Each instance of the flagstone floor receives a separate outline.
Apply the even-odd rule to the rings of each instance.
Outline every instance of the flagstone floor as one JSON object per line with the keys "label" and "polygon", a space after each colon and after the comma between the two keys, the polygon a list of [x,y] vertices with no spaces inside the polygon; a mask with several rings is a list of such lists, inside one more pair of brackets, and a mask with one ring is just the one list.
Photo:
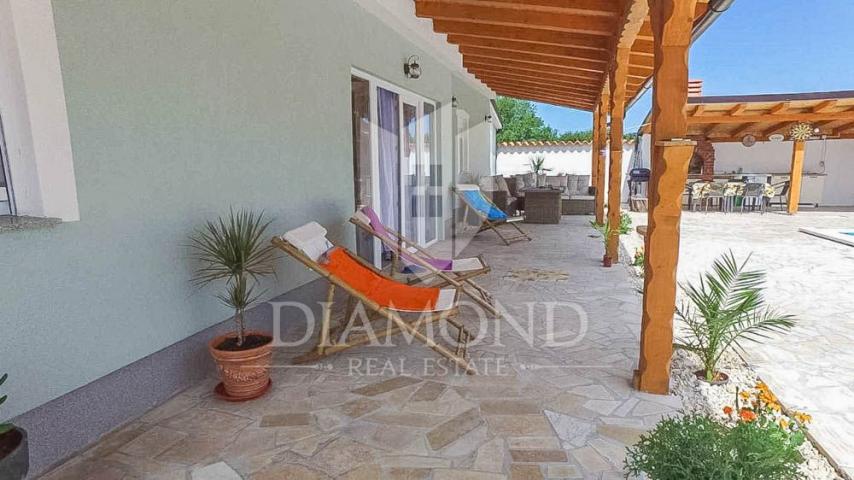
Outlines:
{"label": "flagstone floor", "polygon": [[[473,310],[463,307],[459,319],[483,338],[468,351],[480,374],[467,376],[453,371],[432,350],[416,342],[410,345],[359,347],[308,366],[292,366],[289,361],[300,349],[276,349],[272,391],[254,401],[234,405],[211,395],[214,379],[200,383],[117,431],[43,478],[50,479],[321,479],[402,479],[467,480],[568,478],[621,479],[625,445],[634,443],[640,434],[681,406],[677,398],[639,393],[630,388],[630,379],[637,357],[641,302],[624,267],[601,268],[601,245],[584,217],[564,216],[560,225],[523,225],[535,240],[504,247],[491,232],[482,233],[465,248],[467,254],[481,253],[494,270],[480,282],[491,291],[509,313],[504,320],[480,320]],[[555,319],[553,329],[547,321],[551,310]]]}

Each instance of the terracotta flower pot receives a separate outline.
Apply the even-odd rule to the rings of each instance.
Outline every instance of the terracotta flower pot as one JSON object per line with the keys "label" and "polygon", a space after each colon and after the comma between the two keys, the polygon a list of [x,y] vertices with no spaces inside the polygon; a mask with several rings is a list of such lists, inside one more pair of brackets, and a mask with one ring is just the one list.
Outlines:
{"label": "terracotta flower pot", "polygon": [[27,435],[26,430],[16,427],[0,436],[0,478],[12,480],[20,480],[25,478],[28,472],[29,466],[29,459]]}
{"label": "terracotta flower pot", "polygon": [[606,255],[604,256],[603,257],[603,266],[607,268],[613,267],[612,266],[612,258]]}
{"label": "terracotta flower pot", "polygon": [[224,341],[235,338],[236,334],[232,333],[215,337],[209,344],[209,350],[217,365],[217,369],[222,383],[217,386],[216,393],[228,401],[242,401],[256,398],[264,394],[270,387],[270,369],[272,357],[272,337],[266,333],[253,331],[247,331],[245,337],[260,336],[268,338],[268,342],[257,347],[243,350],[225,350],[218,348]]}

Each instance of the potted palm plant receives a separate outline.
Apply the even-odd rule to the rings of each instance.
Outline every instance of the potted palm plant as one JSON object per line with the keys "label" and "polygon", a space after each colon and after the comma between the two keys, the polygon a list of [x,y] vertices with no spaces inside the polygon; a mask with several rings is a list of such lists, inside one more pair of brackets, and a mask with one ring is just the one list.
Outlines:
{"label": "potted palm plant", "polygon": [[216,388],[216,393],[228,400],[239,401],[255,398],[266,392],[270,385],[269,373],[272,356],[272,336],[263,332],[245,330],[245,311],[258,300],[260,294],[255,292],[256,286],[262,277],[274,274],[275,251],[264,238],[264,232],[271,222],[263,220],[263,215],[242,210],[237,212],[231,211],[226,219],[220,218],[215,222],[208,221],[205,227],[195,232],[190,238],[190,246],[199,265],[192,280],[195,285],[202,287],[215,282],[222,282],[226,290],[216,296],[219,300],[234,311],[234,331],[214,338],[209,344],[209,350],[216,363],[221,382]]}
{"label": "potted palm plant", "polygon": [[703,370],[696,372],[698,378],[713,384],[725,383],[728,379],[727,374],[717,370],[717,364],[723,354],[734,345],[739,346],[742,340],[758,342],[768,337],[769,333],[789,331],[795,324],[795,318],[790,315],[782,314],[766,304],[763,295],[765,276],[764,270],[746,270],[750,256],[741,263],[737,262],[731,250],[714,261],[712,270],[701,275],[698,284],[689,283],[680,285],[688,300],[675,309],[677,318],[681,320],[683,341],[673,344],[677,347],[697,354],[703,363]]}
{"label": "potted palm plant", "polygon": [[[19,480],[25,478],[29,468],[29,460],[27,434],[25,430],[10,423],[0,423],[0,479]],[[3,374],[0,378],[0,387],[7,379],[9,374]],[[7,397],[5,394],[0,397],[0,406],[6,401]]]}
{"label": "potted palm plant", "polygon": [[540,185],[540,176],[544,175],[547,172],[553,170],[549,168],[545,168],[545,164],[546,158],[542,155],[533,155],[529,157],[530,166],[535,176],[535,180],[538,187],[543,185]]}
{"label": "potted palm plant", "polygon": [[601,235],[605,252],[603,256],[603,266],[607,268],[612,267],[612,258],[607,253],[608,241],[611,235],[616,233],[615,229],[611,228],[610,224],[606,219],[605,223],[597,223],[593,221],[590,222],[591,226],[598,231]]}

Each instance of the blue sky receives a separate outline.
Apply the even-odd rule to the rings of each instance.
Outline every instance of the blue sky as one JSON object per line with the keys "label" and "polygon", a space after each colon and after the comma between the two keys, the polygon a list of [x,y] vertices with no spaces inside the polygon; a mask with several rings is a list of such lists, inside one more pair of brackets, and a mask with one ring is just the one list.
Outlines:
{"label": "blue sky", "polygon": [[[704,95],[721,95],[850,90],[854,88],[854,0],[735,0],[733,6],[719,18],[692,47],[690,55],[690,77],[704,80]],[[537,103],[538,112],[548,124],[560,131],[591,129],[591,113]],[[649,110],[649,93],[637,102],[627,114],[625,132],[635,132]]]}

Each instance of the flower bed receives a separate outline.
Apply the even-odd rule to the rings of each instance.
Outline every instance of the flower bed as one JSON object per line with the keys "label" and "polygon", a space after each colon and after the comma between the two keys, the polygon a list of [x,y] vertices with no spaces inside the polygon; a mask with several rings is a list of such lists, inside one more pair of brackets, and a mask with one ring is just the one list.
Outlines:
{"label": "flower bed", "polygon": [[[675,350],[671,366],[671,389],[673,394],[681,397],[684,412],[708,415],[723,424],[733,426],[739,419],[740,409],[744,404],[736,405],[736,398],[745,391],[752,397],[747,400],[749,406],[752,399],[758,395],[762,396],[764,404],[771,404],[775,421],[780,422],[787,429],[798,429],[809,417],[799,416],[795,418],[795,412],[788,412],[784,405],[780,405],[773,393],[764,384],[753,369],[736,353],[731,351],[724,353],[719,362],[720,370],[729,374],[729,381],[722,385],[712,385],[699,379],[695,373],[704,367],[698,355],[682,350]],[[828,480],[843,479],[824,456],[819,452],[808,436],[806,440],[798,449],[805,461],[799,467],[800,472],[806,479]],[[635,231],[621,237],[622,259],[632,259],[631,253],[643,245],[642,238]],[[633,277],[639,292],[643,289],[642,266],[633,266],[624,260],[624,264],[634,275]],[[745,419],[751,419],[755,414],[752,410],[743,414]],[[681,290],[678,295],[683,296]]]}

